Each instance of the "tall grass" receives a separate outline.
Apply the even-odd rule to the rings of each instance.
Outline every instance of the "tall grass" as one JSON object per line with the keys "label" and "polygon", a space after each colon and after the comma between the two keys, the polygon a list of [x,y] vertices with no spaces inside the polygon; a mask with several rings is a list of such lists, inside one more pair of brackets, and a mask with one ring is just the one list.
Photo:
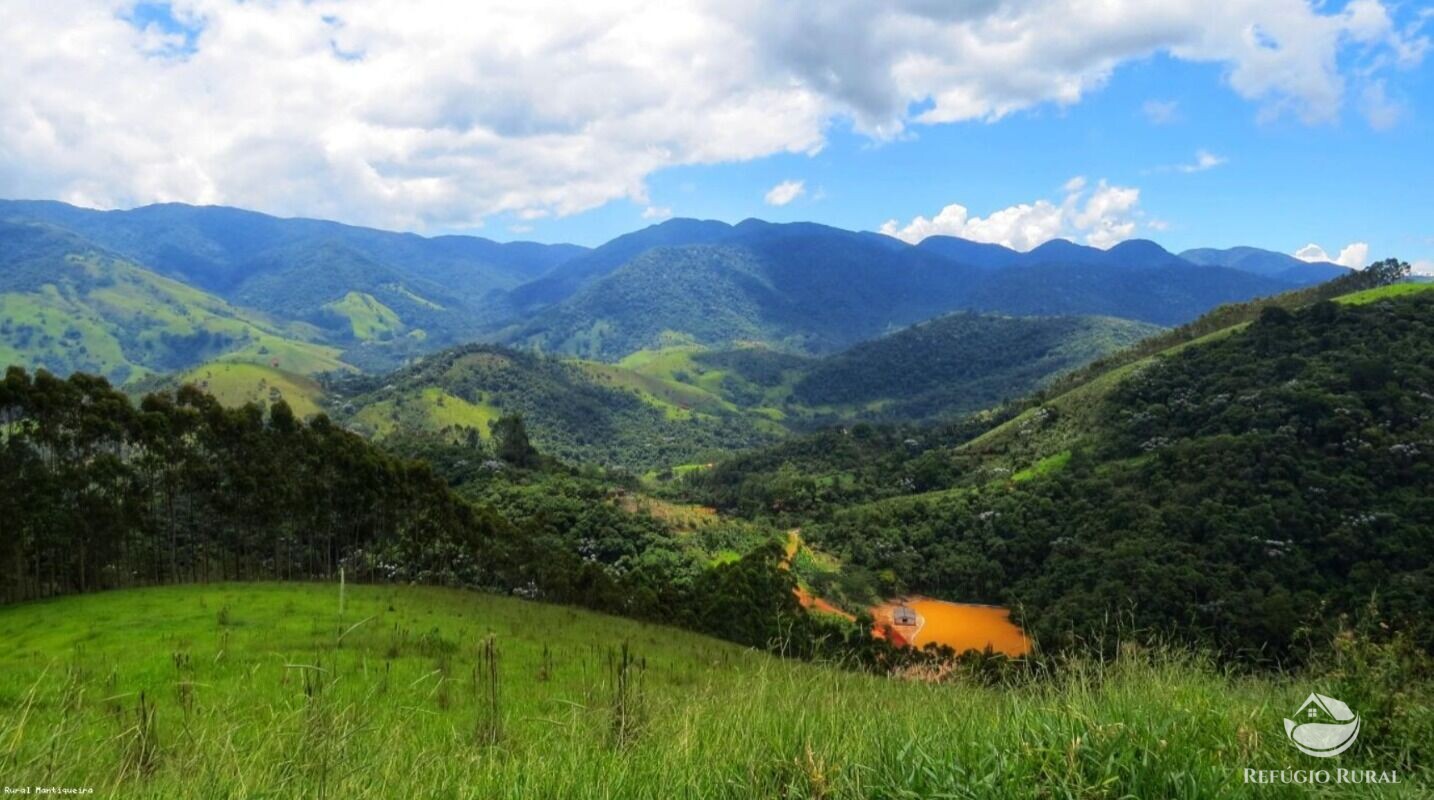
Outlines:
{"label": "tall grass", "polygon": [[1401,771],[1400,785],[1340,787],[1339,797],[1428,797],[1429,696],[1428,676],[1387,693],[1380,686],[1397,684],[1391,667],[1350,662],[1315,686],[1307,676],[1240,676],[1180,650],[1127,648],[1113,661],[1068,660],[1035,677],[980,682],[953,675],[944,683],[902,680],[775,658],[680,631],[563,608],[437,588],[346,586],[347,617],[370,620],[337,637],[337,586],[260,584],[159,588],[66,598],[0,609],[0,784],[93,787],[100,796],[149,797],[748,797],[1173,798],[1306,796],[1306,787],[1244,785],[1241,770],[1331,767],[1296,752],[1285,739],[1281,721],[1313,690],[1352,693],[1353,681],[1380,675],[1367,694],[1381,696],[1380,719],[1337,766]]}

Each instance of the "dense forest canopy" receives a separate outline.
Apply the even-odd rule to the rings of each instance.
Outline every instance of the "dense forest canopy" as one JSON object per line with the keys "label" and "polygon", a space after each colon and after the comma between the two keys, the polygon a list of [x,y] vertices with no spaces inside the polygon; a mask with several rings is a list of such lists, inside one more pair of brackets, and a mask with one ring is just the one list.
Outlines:
{"label": "dense forest canopy", "polygon": [[[915,591],[1009,605],[1047,646],[1084,646],[1116,633],[1112,626],[1207,642],[1234,656],[1261,659],[1298,657],[1300,647],[1358,619],[1378,632],[1401,631],[1434,648],[1430,538],[1434,525],[1434,292],[1374,292],[1366,302],[1318,302],[1295,311],[1269,303],[1248,327],[1161,355],[1093,396],[1074,452],[1055,453],[1019,475],[990,468],[989,445],[960,445],[976,431],[946,430],[946,441],[920,438],[919,432],[853,428],[748,456],[685,480],[693,495],[751,515],[808,521],[803,535],[883,580],[887,591]],[[1063,422],[1039,406],[1014,429],[1017,441]],[[1396,278],[1402,270],[1395,264],[1381,266]]]}

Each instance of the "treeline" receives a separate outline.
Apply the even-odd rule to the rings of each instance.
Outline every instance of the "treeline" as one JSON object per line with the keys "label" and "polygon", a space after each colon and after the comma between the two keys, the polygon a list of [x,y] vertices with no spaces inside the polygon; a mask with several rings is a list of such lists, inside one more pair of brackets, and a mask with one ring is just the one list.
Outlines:
{"label": "treeline", "polygon": [[64,379],[11,367],[0,385],[0,601],[13,602],[102,589],[180,582],[329,579],[345,568],[348,580],[418,582],[479,588],[683,626],[759,647],[779,646],[800,654],[853,635],[806,616],[794,599],[795,578],[781,566],[781,550],[758,543],[736,561],[715,566],[686,556],[676,536],[647,517],[622,512],[591,481],[534,451],[520,418],[506,418],[494,426],[492,448],[475,437],[465,446],[434,439],[426,454],[443,457],[439,468],[467,475],[463,497],[449,485],[453,474],[386,452],[320,415],[304,423],[280,400],[266,414],[256,404],[228,410],[195,386],[147,396],[137,406],[102,378],[81,374]]}
{"label": "treeline", "polygon": [[79,373],[63,380],[41,370],[32,376],[12,366],[0,387],[0,425],[5,433],[0,453],[0,519],[5,532],[0,558],[7,601],[141,584],[256,578],[308,578],[335,575],[341,563],[360,551],[381,550],[401,565],[380,576],[378,564],[357,578],[405,578],[483,585],[497,583],[519,555],[520,535],[495,515],[454,498],[443,481],[424,465],[391,459],[322,416],[301,423],[283,401],[274,403],[267,418],[257,405],[228,410],[194,386],[145,397],[137,407],[103,379]]}

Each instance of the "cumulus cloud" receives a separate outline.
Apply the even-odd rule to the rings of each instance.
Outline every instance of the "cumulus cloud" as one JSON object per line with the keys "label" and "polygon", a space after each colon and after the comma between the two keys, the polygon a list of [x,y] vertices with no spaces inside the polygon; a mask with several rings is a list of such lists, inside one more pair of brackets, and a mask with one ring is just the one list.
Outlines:
{"label": "cumulus cloud", "polygon": [[1065,195],[1059,203],[1044,199],[1019,204],[995,211],[984,217],[971,216],[968,208],[959,204],[949,204],[931,218],[918,216],[905,225],[890,219],[880,229],[882,233],[914,244],[932,235],[950,235],[975,241],[999,244],[1021,251],[1028,251],[1055,238],[1081,239],[1093,246],[1107,248],[1134,235],[1140,221],[1139,188],[1114,186],[1101,179],[1089,192],[1084,177],[1070,179],[1063,187]]}
{"label": "cumulus cloud", "polygon": [[1330,262],[1354,269],[1362,269],[1369,264],[1369,244],[1364,242],[1353,242],[1341,249],[1337,255],[1332,257],[1319,245],[1310,243],[1294,252],[1293,256],[1301,260],[1309,262]]}
{"label": "cumulus cloud", "polygon": [[1418,260],[1411,263],[1411,273],[1426,276],[1434,276],[1434,260],[1426,259]]}
{"label": "cumulus cloud", "polygon": [[765,203],[774,206],[785,206],[800,196],[805,192],[804,180],[786,180],[772,187],[764,196]]}
{"label": "cumulus cloud", "polygon": [[641,217],[645,220],[663,220],[672,217],[673,213],[670,207],[652,206],[647,206],[642,212]]}
{"label": "cumulus cloud", "polygon": [[165,200],[239,204],[279,213],[305,213],[405,228],[474,227],[493,214],[573,214],[619,198],[647,206],[646,178],[657,169],[820,151],[833,120],[846,119],[871,138],[895,137],[911,126],[999,118],[1041,104],[1071,105],[1102,85],[1120,64],[1154,54],[1220,66],[1231,89],[1269,114],[1291,113],[1314,123],[1337,117],[1350,82],[1382,121],[1391,118],[1372,83],[1383,72],[1421,62],[1429,44],[1417,28],[1397,27],[1377,0],[1354,0],[1337,11],[1310,0],[1230,0],[1214,15],[1201,0],[1119,0],[1093,5],[1048,0],[959,2],[848,0],[597,0],[577,6],[561,0],[265,0],[173,0],[168,5],[122,0],[13,0],[0,6],[0,196],[52,197],[102,208]]}

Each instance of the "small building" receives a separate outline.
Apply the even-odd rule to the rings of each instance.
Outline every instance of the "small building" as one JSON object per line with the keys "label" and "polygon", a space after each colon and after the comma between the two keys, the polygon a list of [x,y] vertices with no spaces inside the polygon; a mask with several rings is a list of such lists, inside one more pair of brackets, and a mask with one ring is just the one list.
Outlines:
{"label": "small building", "polygon": [[893,624],[897,626],[910,627],[915,627],[918,623],[918,616],[914,609],[909,606],[903,605],[899,605],[893,610],[892,615]]}

